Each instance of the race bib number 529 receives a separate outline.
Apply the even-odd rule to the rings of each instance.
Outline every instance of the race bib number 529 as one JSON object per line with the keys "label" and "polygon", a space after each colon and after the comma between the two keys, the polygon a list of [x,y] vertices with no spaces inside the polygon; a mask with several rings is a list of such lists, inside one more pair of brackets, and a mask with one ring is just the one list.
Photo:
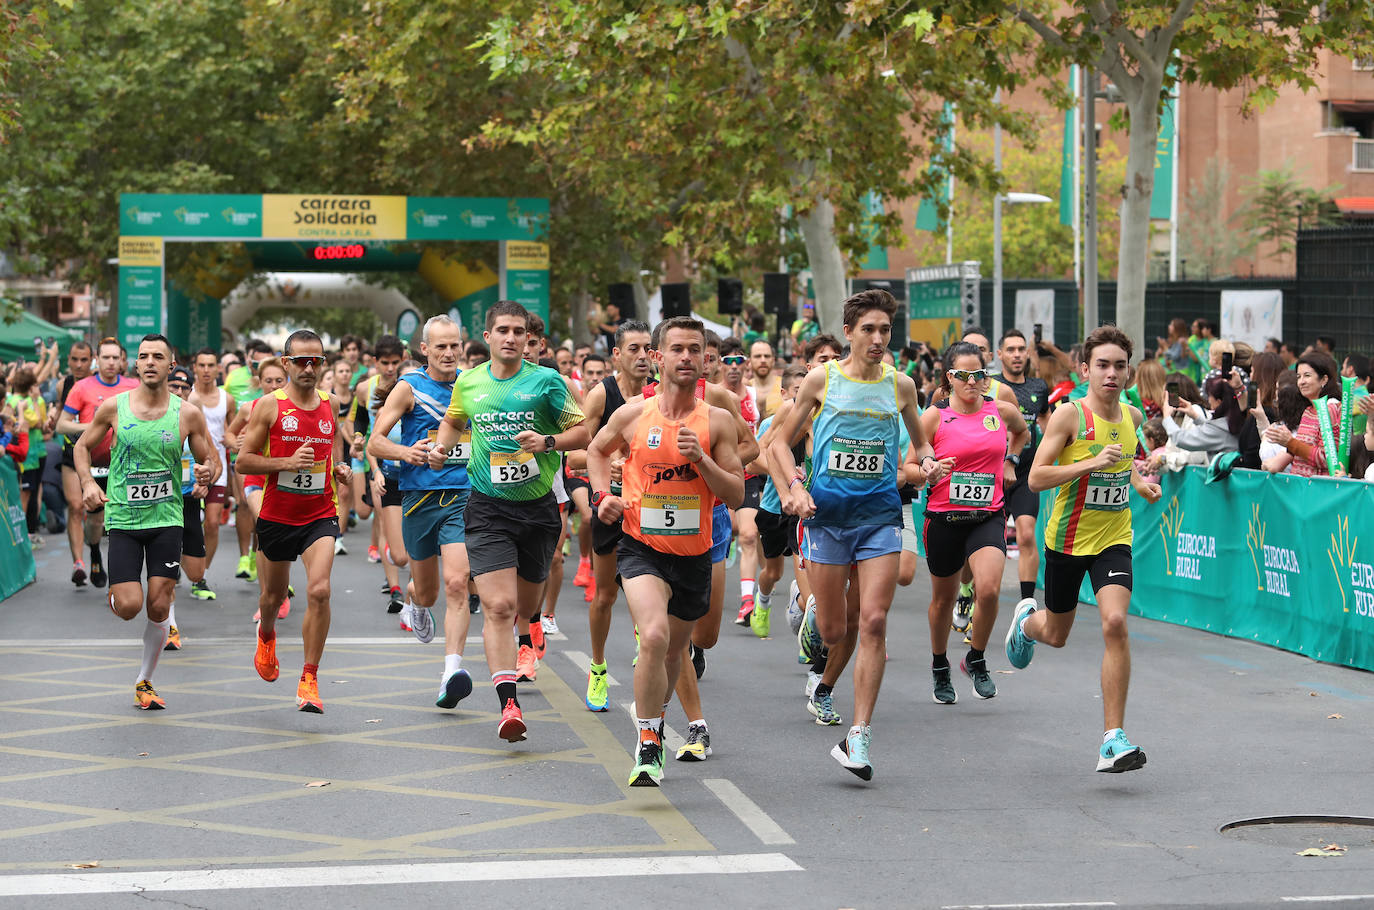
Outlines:
{"label": "race bib number 529", "polygon": [[496,485],[514,485],[524,483],[534,478],[539,472],[532,453],[525,452],[507,453],[492,452],[490,456],[490,474],[491,482]]}

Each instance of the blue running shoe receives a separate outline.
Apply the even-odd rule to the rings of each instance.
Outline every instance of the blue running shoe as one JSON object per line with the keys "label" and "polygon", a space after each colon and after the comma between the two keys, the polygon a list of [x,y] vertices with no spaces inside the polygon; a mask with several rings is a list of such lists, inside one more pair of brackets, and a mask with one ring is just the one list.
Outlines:
{"label": "blue running shoe", "polygon": [[819,633],[816,618],[816,609],[814,595],[808,599],[804,617],[797,634],[799,647],[799,663],[812,663],[822,654],[825,648],[824,642]]}
{"label": "blue running shoe", "polygon": [[471,677],[467,670],[460,668],[445,678],[436,701],[436,706],[447,709],[455,708],[461,700],[471,694],[473,686]]}
{"label": "blue running shoe", "polygon": [[1146,764],[1146,755],[1140,748],[1131,743],[1121,729],[1116,729],[1112,737],[1101,745],[1096,770],[1100,772],[1117,773],[1140,769]]}
{"label": "blue running shoe", "polygon": [[865,781],[872,780],[873,769],[869,755],[871,735],[871,725],[865,725],[851,729],[845,740],[832,748],[832,756],[844,767]]}
{"label": "blue running shoe", "polygon": [[840,724],[842,720],[833,707],[833,696],[830,691],[821,696],[813,690],[807,702],[808,711],[815,717],[816,724],[831,726]]}
{"label": "blue running shoe", "polygon": [[1036,602],[1030,597],[1017,602],[1005,640],[1005,651],[1009,664],[1018,669],[1023,669],[1031,662],[1034,652],[1034,641],[1026,637],[1021,629],[1022,621],[1037,609]]}

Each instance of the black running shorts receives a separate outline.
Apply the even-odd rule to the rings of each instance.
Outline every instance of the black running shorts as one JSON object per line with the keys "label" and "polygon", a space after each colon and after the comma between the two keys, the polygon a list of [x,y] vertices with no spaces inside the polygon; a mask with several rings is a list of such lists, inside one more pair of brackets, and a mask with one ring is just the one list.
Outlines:
{"label": "black running shorts", "polygon": [[767,478],[761,475],[746,476],[744,497],[740,509],[751,509],[758,510],[760,506],[760,500]]}
{"label": "black running shorts", "polygon": [[999,510],[994,512],[982,511],[926,512],[923,533],[927,564],[932,577],[945,578],[959,573],[970,556],[982,548],[994,548],[1005,554],[1005,513]]}
{"label": "black running shorts", "polygon": [[466,514],[466,544],[472,577],[513,567],[520,578],[533,583],[543,582],[548,577],[554,551],[562,532],[562,518],[557,501],[552,493],[531,501],[510,501],[489,497],[473,489],[469,496]]}
{"label": "black running shorts", "polygon": [[183,515],[184,519],[181,552],[185,557],[206,557],[206,549],[201,507],[201,501],[189,494],[183,494]]}
{"label": "black running shorts", "polygon": [[602,522],[594,509],[594,514],[592,522],[593,540],[593,550],[596,555],[605,556],[615,554],[623,535],[621,522],[617,521],[609,525]]}
{"label": "black running shorts", "polygon": [[710,552],[692,556],[661,553],[628,534],[623,536],[618,549],[618,572],[621,579],[630,579],[644,575],[652,575],[666,582],[670,591],[667,609],[669,615],[684,621],[693,622],[705,616],[709,609],[711,577]]}
{"label": "black running shorts", "polygon": [[182,551],[182,528],[177,526],[138,530],[110,529],[109,535],[107,563],[109,585],[141,582],[145,561],[148,577],[178,578]]}
{"label": "black running shorts", "polygon": [[304,525],[292,525],[258,518],[256,526],[260,553],[270,562],[291,562],[296,560],[313,544],[322,538],[334,539],[340,536],[337,518],[330,517],[316,520]]}
{"label": "black running shorts", "polygon": [[1014,519],[1024,516],[1038,517],[1040,501],[1040,495],[1031,490],[1027,481],[1019,478],[1016,484],[1005,489],[1005,507],[1008,514]]}
{"label": "black running shorts", "polygon": [[1082,582],[1085,575],[1089,576],[1094,594],[1107,585],[1119,585],[1129,590],[1133,589],[1132,550],[1129,545],[1119,544],[1110,547],[1093,556],[1077,556],[1065,554],[1046,548],[1044,552],[1044,575],[1045,605],[1052,613],[1068,613],[1077,609]]}
{"label": "black running shorts", "polygon": [[798,550],[797,532],[799,519],[795,516],[781,515],[765,510],[758,510],[756,521],[761,548],[765,559],[771,559],[795,554]]}

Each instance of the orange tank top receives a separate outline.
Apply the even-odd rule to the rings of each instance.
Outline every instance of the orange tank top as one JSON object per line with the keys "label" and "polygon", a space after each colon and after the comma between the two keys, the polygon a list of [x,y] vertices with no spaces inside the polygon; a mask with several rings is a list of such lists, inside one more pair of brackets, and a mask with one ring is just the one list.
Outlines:
{"label": "orange tank top", "polygon": [[685,426],[695,432],[704,451],[710,452],[709,421],[710,406],[700,400],[695,400],[693,412],[683,421],[669,421],[661,414],[658,397],[646,399],[623,470],[623,494],[625,505],[622,527],[625,533],[659,552],[694,557],[710,550],[712,539],[711,513],[714,496],[704,479],[678,449],[677,436],[680,427]]}

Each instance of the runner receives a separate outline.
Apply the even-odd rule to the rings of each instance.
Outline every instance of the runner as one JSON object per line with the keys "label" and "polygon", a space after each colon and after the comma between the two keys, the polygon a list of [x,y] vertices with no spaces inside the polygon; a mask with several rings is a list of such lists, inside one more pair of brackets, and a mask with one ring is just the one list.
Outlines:
{"label": "runner", "polygon": [[[600,517],[607,523],[623,518],[624,535],[618,547],[619,567],[631,615],[639,631],[640,653],[635,669],[636,762],[629,779],[630,786],[657,786],[663,776],[663,718],[695,621],[708,613],[709,590],[706,579],[712,533],[709,505],[716,496],[738,506],[743,496],[743,472],[735,447],[735,427],[731,414],[696,399],[695,390],[704,367],[705,327],[692,317],[676,317],[661,324],[658,357],[662,380],[655,396],[619,408],[588,449],[589,472]],[[610,493],[610,457],[623,448],[628,452],[623,467],[623,497]]]}
{"label": "runner", "polygon": [[934,454],[918,459],[928,488],[923,535],[933,594],[928,610],[932,650],[933,697],[938,704],[957,703],[946,651],[959,576],[966,562],[973,570],[979,603],[971,634],[971,648],[959,668],[972,682],[974,695],[987,700],[998,692],[987,667],[984,652],[997,616],[1002,573],[1005,565],[1004,464],[1008,451],[1008,428],[1012,434],[1011,449],[1019,451],[1030,437],[1018,407],[984,395],[988,377],[979,349],[969,342],[955,342],[941,358],[947,369],[941,381],[947,396],[944,405],[928,409],[920,416],[923,433],[930,441]]}
{"label": "runner", "polygon": [[[738,626],[748,626],[755,606],[755,585],[758,560],[758,532],[755,518],[763,485],[763,476],[745,472],[746,489],[744,501],[738,510],[730,514],[732,528],[737,534],[737,550],[741,581],[741,602],[735,622]],[[760,414],[755,388],[744,381],[747,360],[737,339],[727,338],[721,344],[722,386],[735,397],[740,412],[748,428],[748,440],[754,440]],[[755,342],[753,346],[766,356],[767,367],[771,372],[772,354],[767,342]]]}
{"label": "runner", "polygon": [[[470,430],[451,450],[443,451],[433,445],[452,394],[461,347],[461,330],[449,316],[441,315],[429,319],[424,326],[420,349],[429,366],[405,373],[382,406],[367,450],[373,457],[399,462],[402,527],[411,575],[408,603],[413,631],[422,644],[432,641],[434,630],[431,608],[438,598],[440,583],[440,561],[445,599],[445,667],[435,705],[451,710],[472,691],[472,679],[461,663],[471,617],[466,605],[469,574],[464,521],[470,486],[466,468],[472,451]],[[388,436],[399,420],[403,442],[396,444]]]}
{"label": "runner", "polygon": [[1007,511],[1014,524],[1018,554],[1018,573],[1021,599],[1034,597],[1039,569],[1039,550],[1036,533],[1040,496],[1029,487],[1028,477],[1039,440],[1048,425],[1049,415],[1049,387],[1042,378],[1027,375],[1030,358],[1026,338],[1015,328],[1005,331],[999,345],[999,358],[1002,364],[1001,385],[1011,390],[1016,397],[1022,415],[1030,430],[1030,440],[1022,451],[1011,449],[1006,458],[1009,468],[1003,469],[1010,475],[1006,491]]}
{"label": "runner", "polygon": [[[74,441],[86,431],[99,405],[121,393],[138,388],[137,379],[119,375],[126,358],[126,351],[115,338],[104,338],[97,349],[98,372],[75,383],[67,397],[56,430]],[[69,516],[68,525],[78,524],[81,529],[80,536],[69,533],[69,541],[75,545],[72,579],[77,588],[84,585],[86,568],[80,557],[79,544],[83,538],[89,549],[90,561],[89,580],[96,587],[104,587],[108,578],[100,554],[100,542],[104,532],[103,508],[82,507],[83,522],[76,522]],[[102,443],[91,450],[91,472],[97,484],[104,490],[108,476],[111,433]],[[71,471],[76,478],[74,459]],[[87,500],[83,489],[82,500]]]}
{"label": "runner", "polygon": [[261,401],[249,419],[236,469],[242,475],[265,474],[266,480],[257,526],[261,584],[260,615],[254,664],[259,675],[270,683],[280,676],[276,652],[275,609],[287,596],[290,564],[300,557],[307,574],[307,612],[302,624],[304,665],[297,691],[298,710],[323,714],[317,675],[330,624],[330,574],[334,559],[333,542],[338,536],[336,479],[349,479],[352,469],[342,461],[344,449],[327,393],[317,387],[324,370],[323,346],[318,334],[300,329],[288,337],[283,348],[289,383]]}
{"label": "runner", "polygon": [[[591,596],[588,614],[591,652],[585,703],[590,711],[603,712],[608,708],[607,668],[605,649],[611,623],[611,612],[617,596],[617,548],[623,533],[619,522],[607,523],[601,520],[599,511],[592,523],[593,549],[593,582],[589,589]],[[584,405],[587,423],[599,432],[626,401],[641,394],[652,369],[652,337],[648,325],[642,321],[625,320],[617,328],[610,360],[616,373],[607,376],[587,393]],[[574,469],[586,469],[587,452],[571,451],[568,462]],[[619,496],[620,484],[612,484],[607,489]]]}
{"label": "runner", "polygon": [[[184,441],[181,459],[181,488],[183,524],[181,547],[181,569],[191,583],[193,597],[199,586],[204,586],[205,556],[201,504],[208,490],[208,486],[197,483],[194,473],[195,461],[188,441]],[[182,366],[176,366],[170,372],[167,385],[172,394],[186,402],[192,388],[191,372]],[[169,606],[169,635],[164,650],[180,650],[181,644],[174,599]],[[211,591],[208,599],[216,599]]]}
{"label": "runner", "polygon": [[[917,392],[913,381],[882,362],[889,342],[896,305],[891,293],[873,288],[852,296],[844,302],[844,332],[851,349],[848,357],[807,374],[788,417],[769,447],[770,464],[775,484],[786,489],[782,502],[785,514],[800,516],[804,524],[803,552],[816,601],[816,624],[826,646],[832,649],[843,643],[853,622],[863,630],[857,641],[853,726],[831,755],[864,781],[872,778],[871,720],[884,669],[886,618],[894,594],[901,547],[901,514],[896,471],[905,454],[899,451],[898,419],[905,422],[919,457],[931,453],[918,420]],[[802,439],[805,421],[813,421],[813,474],[806,484],[797,477],[791,447]],[[856,565],[859,614],[851,620],[845,601],[851,563]]]}
{"label": "runner", "polygon": [[[349,383],[353,367],[337,352],[328,356],[326,386],[340,426],[344,426],[347,415],[352,411],[355,397],[353,388]],[[339,487],[338,519],[341,529],[372,516],[371,498],[363,484],[350,481],[348,485]],[[354,455],[352,462],[353,474],[360,478],[366,475],[367,465]],[[369,563],[381,562],[380,552],[376,546],[369,546],[367,557]],[[353,445],[362,442],[358,438],[345,435],[350,445],[350,457]]]}
{"label": "runner", "polygon": [[[580,521],[578,532],[579,563],[574,580],[575,586],[587,588],[585,600],[590,603],[594,592],[591,559],[593,544],[593,524],[595,520],[590,504],[590,489],[585,470],[585,451],[581,456],[580,461],[574,458],[577,453],[569,452],[565,459],[566,483],[569,494],[579,513]],[[606,360],[602,356],[588,353],[582,362],[580,371],[584,401],[584,412],[586,412],[591,391],[602,382],[606,374]],[[558,632],[554,622],[552,628],[546,628],[546,632]],[[552,619],[547,610],[546,617]]]}
{"label": "runner", "polygon": [[1142,480],[1132,461],[1143,416],[1136,408],[1120,404],[1133,347],[1129,337],[1113,325],[1096,328],[1084,341],[1080,373],[1089,383],[1086,397],[1053,412],[1028,479],[1033,491],[1059,488],[1045,531],[1045,610],[1039,610],[1031,597],[1018,602],[1004,643],[1008,661],[1018,669],[1029,666],[1037,640],[1055,648],[1064,646],[1074,622],[1081,583],[1086,574],[1091,580],[1100,613],[1104,645],[1101,681],[1105,729],[1095,770],[1114,773],[1138,769],[1146,763],[1145,753],[1129,741],[1122,729],[1130,674],[1130,658],[1127,619],[1132,587],[1132,534],[1129,487],[1151,504],[1160,500],[1160,486]]}
{"label": "runner", "polygon": [[776,412],[782,401],[781,386],[781,377],[773,373],[776,357],[772,346],[767,340],[755,340],[749,346],[747,351],[749,363],[749,384],[757,403],[760,418],[770,416]]}
{"label": "runner", "polygon": [[[400,485],[402,463],[388,459],[379,459],[369,450],[364,450],[363,459],[370,482],[366,501],[373,505],[374,528],[380,528],[379,538],[383,543],[381,558],[385,578],[383,589],[388,595],[387,614],[399,614],[398,625],[401,630],[414,632],[427,642],[432,639],[433,625],[428,614],[420,618],[421,626],[416,628],[412,601],[404,595],[400,586],[400,569],[410,566],[410,557],[403,538],[403,495]],[[367,408],[379,410],[400,385],[378,386]],[[386,435],[387,440],[399,446],[403,438],[402,429],[399,418]],[[397,369],[398,374],[403,375],[421,369],[418,361],[406,360]],[[368,431],[369,445],[376,425],[376,417],[369,418]]]}
{"label": "runner", "polygon": [[[797,537],[798,519],[794,516],[783,516],[780,499],[770,474],[766,474],[757,517],[762,563],[759,571],[757,604],[751,615],[750,626],[757,638],[767,638],[770,633],[770,618],[773,590],[783,574],[785,557],[795,556],[798,548]],[[765,418],[758,426],[758,439],[762,450],[765,446],[776,417],[783,413],[782,407],[791,402],[808,370],[804,364],[788,365],[782,375],[782,403],[777,414]],[[806,439],[793,450],[794,461],[803,463],[806,458]],[[766,469],[766,449],[759,459]],[[801,597],[801,586],[794,582],[797,593]],[[796,577],[801,580],[802,574],[798,572]]]}
{"label": "runner", "polygon": [[[188,440],[199,464],[193,470],[194,480],[205,485],[218,474],[219,457],[212,445],[202,413],[171,394],[166,383],[173,363],[173,350],[165,336],[149,334],[140,342],[136,362],[141,384],[100,404],[75,446],[74,459],[88,510],[105,509],[110,530],[110,609],[123,620],[132,620],[146,609],[147,621],[143,634],[143,659],[135,686],[135,705],[144,710],[161,710],[167,705],[152,686],[152,678],[171,628],[170,607],[181,558],[183,511],[178,493],[181,453]],[[106,449],[109,458],[108,497],[92,476],[92,456],[98,449]],[[141,579],[146,561],[148,585],[146,603]]]}
{"label": "runner", "polygon": [[[354,458],[364,458],[363,453],[378,413],[383,395],[378,390],[389,390],[396,383],[400,364],[405,354],[404,347],[397,336],[383,334],[374,346],[376,373],[361,383],[354,383],[354,398],[348,414],[342,423],[346,438],[353,441],[352,450]],[[399,523],[396,523],[394,539],[386,537],[386,525],[379,514],[380,506],[376,498],[376,488],[378,481],[369,469],[363,480],[369,489],[373,507],[372,540],[370,546],[377,546],[381,553],[389,543],[393,548],[394,563],[384,565],[389,593],[399,591],[399,568],[405,566],[405,556],[399,534]],[[335,555],[346,555],[347,551],[341,535],[335,544]],[[349,357],[349,348],[345,346],[345,359]],[[365,422],[365,429],[359,430],[360,421]]]}
{"label": "runner", "polygon": [[[83,558],[85,510],[78,477],[75,472],[73,457],[74,438],[63,434],[62,445],[61,476],[67,508],[67,533],[73,561],[72,581],[77,588],[85,586],[88,576]],[[68,358],[68,374],[64,379],[57,401],[65,404],[75,384],[91,375],[93,350],[87,342],[81,341],[72,344]],[[49,416],[50,429],[56,432],[59,419],[65,412],[63,407],[54,407]]]}
{"label": "runner", "polygon": [[[204,539],[206,572],[212,566],[217,547],[222,514],[225,506],[228,481],[228,463],[225,445],[225,431],[228,418],[237,410],[234,397],[216,384],[218,369],[218,355],[213,349],[205,348],[196,353],[193,363],[195,385],[188,400],[202,409],[216,452],[221,454],[222,472],[211,484],[205,499],[203,534]],[[199,599],[214,599],[214,594],[202,580],[199,588],[193,587],[192,594]]]}
{"label": "runner", "polygon": [[[264,363],[276,357],[267,343],[252,338],[246,346],[248,364],[230,369],[225,376],[224,389],[238,403],[246,425],[247,414],[241,410],[243,406],[259,399],[264,393],[264,384],[259,373]],[[229,474],[236,506],[235,527],[240,556],[235,573],[236,578],[246,580],[253,584],[258,584],[256,555],[254,549],[256,514],[249,510],[244,489],[245,477],[232,469]],[[231,468],[237,456],[238,445],[229,445],[232,450],[229,459]]]}
{"label": "runner", "polygon": [[511,743],[525,739],[526,727],[518,702],[515,640],[510,632],[520,615],[527,619],[537,612],[559,531],[559,514],[551,486],[561,461],[555,452],[587,447],[588,437],[583,414],[561,375],[523,360],[529,313],[512,301],[497,301],[487,312],[484,340],[492,349],[492,361],[459,375],[437,440],[440,447],[450,452],[471,420],[472,461],[485,467],[470,478],[472,488],[465,517],[470,568],[487,615],[483,628],[485,654],[502,713],[497,735]]}

